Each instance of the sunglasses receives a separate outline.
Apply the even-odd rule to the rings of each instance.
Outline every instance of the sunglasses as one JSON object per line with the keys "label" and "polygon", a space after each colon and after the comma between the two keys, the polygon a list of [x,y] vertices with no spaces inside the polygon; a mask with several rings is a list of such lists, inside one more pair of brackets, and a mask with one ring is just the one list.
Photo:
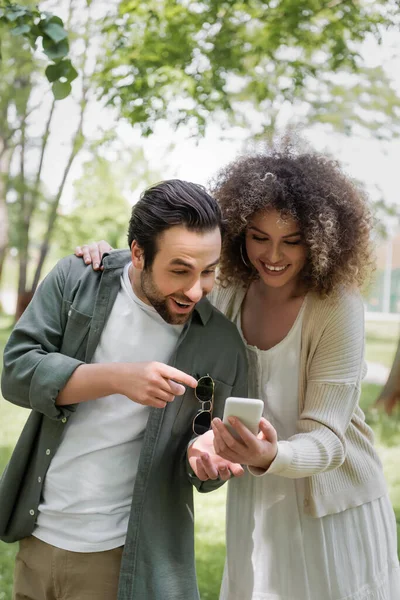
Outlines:
{"label": "sunglasses", "polygon": [[201,409],[200,407],[193,420],[192,426],[193,432],[197,435],[201,435],[210,430],[211,426],[214,398],[214,391],[215,385],[213,379],[208,375],[198,378],[198,383],[194,392],[197,399],[201,404]]}

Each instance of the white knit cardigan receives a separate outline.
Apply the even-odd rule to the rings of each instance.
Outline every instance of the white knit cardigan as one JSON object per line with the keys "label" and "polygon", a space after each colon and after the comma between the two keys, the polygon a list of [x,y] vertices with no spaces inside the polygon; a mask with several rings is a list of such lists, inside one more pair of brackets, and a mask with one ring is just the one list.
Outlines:
{"label": "white knit cardigan", "polygon": [[[361,297],[357,292],[342,291],[331,298],[323,299],[312,293],[308,293],[303,318],[301,340],[299,388],[299,418],[297,424],[297,433],[286,441],[278,441],[278,456],[267,472],[290,478],[306,478],[304,511],[316,518],[345,510],[373,500],[386,494],[387,490],[380,461],[373,446],[373,435],[358,404],[362,379],[366,372],[364,358],[364,309]],[[246,289],[230,286],[226,288],[216,287],[208,299],[231,320],[235,321],[246,293]],[[259,371],[248,375],[256,378],[260,376]]]}

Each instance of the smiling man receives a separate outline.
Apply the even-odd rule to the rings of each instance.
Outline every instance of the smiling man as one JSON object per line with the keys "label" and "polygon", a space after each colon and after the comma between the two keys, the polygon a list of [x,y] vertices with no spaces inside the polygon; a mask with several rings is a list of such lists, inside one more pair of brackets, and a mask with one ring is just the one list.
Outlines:
{"label": "smiling man", "polygon": [[242,468],[221,459],[219,466],[206,457],[203,464],[213,481],[201,483],[187,465],[186,448],[198,425],[210,424],[211,416],[221,416],[227,395],[247,395],[246,357],[238,330],[204,298],[213,286],[221,248],[221,215],[217,203],[199,185],[172,179],[148,189],[133,209],[128,232],[130,251],[114,251],[104,259],[104,272],[95,272],[74,256],[62,260],[45,279],[14,330],[5,349],[2,388],[4,397],[17,405],[33,409],[0,484],[0,536],[6,542],[21,540],[15,568],[14,600],[90,600],[198,600],[194,561],[192,483],[202,491],[212,490],[232,475],[241,475]]}

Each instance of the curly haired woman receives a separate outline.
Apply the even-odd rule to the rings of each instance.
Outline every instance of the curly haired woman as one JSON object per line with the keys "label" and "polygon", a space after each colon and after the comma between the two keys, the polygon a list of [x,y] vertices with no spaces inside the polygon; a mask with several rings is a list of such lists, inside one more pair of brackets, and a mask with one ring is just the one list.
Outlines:
{"label": "curly haired woman", "polygon": [[229,481],[227,508],[227,555],[220,600],[398,600],[400,596],[400,574],[397,554],[396,523],[370,429],[358,404],[364,372],[364,310],[359,290],[372,266],[370,241],[371,219],[364,195],[344,175],[334,161],[313,153],[297,155],[289,150],[242,157],[219,172],[212,189],[222,208],[227,226],[221,262],[220,284],[209,299],[236,324],[246,345],[249,364],[249,394],[263,399],[265,407],[259,435],[255,436],[236,419],[231,422],[241,437],[237,441],[219,419],[214,419],[211,431],[198,438],[188,452],[199,478],[209,478],[202,465],[202,455],[217,456],[249,467],[243,477]]}

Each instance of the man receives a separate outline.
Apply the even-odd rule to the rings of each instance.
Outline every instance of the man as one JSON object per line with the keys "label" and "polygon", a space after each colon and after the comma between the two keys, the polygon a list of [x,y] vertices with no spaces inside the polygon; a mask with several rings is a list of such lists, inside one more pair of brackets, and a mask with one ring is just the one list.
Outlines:
{"label": "man", "polygon": [[81,260],[73,256],[62,259],[43,282],[15,328],[5,348],[2,389],[5,399],[32,410],[0,485],[0,536],[6,542],[21,540],[15,568],[14,599],[49,600],[193,600],[198,599],[194,562],[192,483],[203,492],[219,486],[231,474],[241,474],[241,467],[220,459],[219,465],[209,457],[200,459],[215,481],[201,483],[187,465],[186,449],[194,431],[200,433],[210,426],[211,415],[221,416],[226,396],[246,394],[246,358],[238,331],[204,297],[212,288],[221,248],[221,215],[217,203],[198,185],[172,179],[148,189],[133,209],[128,232],[130,251],[115,251],[105,258],[102,274],[86,268]]}

